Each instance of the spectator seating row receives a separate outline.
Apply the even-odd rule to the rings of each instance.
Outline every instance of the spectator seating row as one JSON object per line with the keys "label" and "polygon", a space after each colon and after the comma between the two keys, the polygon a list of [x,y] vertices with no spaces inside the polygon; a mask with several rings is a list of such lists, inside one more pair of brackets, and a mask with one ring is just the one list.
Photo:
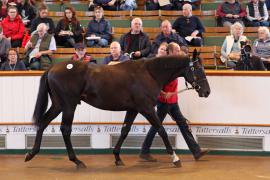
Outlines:
{"label": "spectator seating row", "polygon": [[[88,11],[88,7],[89,1],[87,0],[77,0],[73,1],[63,0],[46,0],[46,2],[45,2],[49,8],[50,11],[61,11],[67,6],[72,6],[78,11]],[[219,4],[220,4],[224,1],[222,0],[203,0],[201,1],[200,10],[204,11],[207,10],[216,10]],[[137,0],[138,10],[145,10],[145,1],[143,0]],[[241,3],[244,4],[248,2],[248,0],[240,0]]]}
{"label": "spectator seating row", "polygon": [[[227,27],[207,27],[205,28],[204,39],[204,45],[207,46],[222,46],[222,44],[226,35],[230,34],[230,29]],[[114,27],[112,28],[113,36],[113,40],[119,40],[120,36],[125,33],[126,33],[131,29],[129,28]],[[146,27],[142,29],[145,32],[149,35],[150,40],[153,41],[154,39],[157,35],[161,31],[159,27],[154,28],[148,27]],[[246,29],[245,27],[245,33],[244,33],[252,42],[257,36],[257,27],[247,27]]]}
{"label": "spectator seating row", "polygon": [[[88,11],[88,9],[89,1],[87,0],[46,0],[45,3],[48,7],[50,11],[62,11],[66,6],[70,6],[74,7],[75,10],[80,11]],[[137,0],[138,9],[143,10],[145,9],[145,4],[144,0]]]}
{"label": "spectator seating row", "polygon": [[[205,68],[212,69],[219,69],[224,68],[224,66],[219,59],[220,53],[219,54],[220,50],[221,47],[215,46],[206,46],[202,47],[190,47],[189,50],[190,54],[192,53],[194,49],[196,49],[200,52],[200,56],[203,60],[203,64]],[[53,64],[63,61],[70,60],[72,55],[74,54],[74,49],[72,48],[57,48],[57,50],[51,55],[53,62]],[[108,48],[86,48],[87,53],[90,54],[93,58],[97,60],[98,64],[102,64],[101,63],[104,57],[109,55],[110,53],[110,49]],[[18,48],[18,51],[20,55],[20,59],[24,57],[24,52],[25,52],[24,48]]]}
{"label": "spectator seating row", "polygon": [[[137,10],[133,10],[135,11],[104,11],[104,15],[105,19],[109,20],[112,26],[115,27],[129,27],[130,25],[130,21],[135,17],[141,17],[143,21],[143,26],[146,27],[159,27],[161,22],[165,19],[169,20],[173,23],[176,19],[178,17],[182,15],[182,11],[157,10],[151,11]],[[217,27],[217,19],[216,10],[212,10],[204,11],[197,10],[192,12],[195,16],[199,17],[201,21],[205,27]],[[81,23],[83,27],[86,27],[89,22],[89,21],[94,15],[92,11],[76,11],[76,14]],[[53,19],[56,24],[64,15],[64,11],[50,11],[48,15]]]}
{"label": "spectator seating row", "polygon": [[[161,10],[149,11],[139,10],[135,10],[133,11],[104,11],[104,15],[105,19],[107,19],[111,22],[112,26],[121,27],[129,27],[130,25],[130,20],[135,17],[141,17],[143,21],[144,26],[151,27],[159,27],[160,24],[162,20],[167,19],[171,21],[172,23],[178,16],[182,15],[182,11],[175,11]],[[198,16],[201,20],[204,26],[209,27],[215,27],[217,26],[216,19],[216,11],[214,10],[206,11],[202,11],[196,10],[198,11],[193,11],[193,15],[194,15]],[[81,23],[84,27],[87,26],[88,23],[90,19],[89,17],[91,17],[94,15],[92,11],[76,11],[77,16]],[[57,21],[63,17],[63,11],[50,11],[48,15],[57,23]],[[121,21],[121,24],[118,22]]]}

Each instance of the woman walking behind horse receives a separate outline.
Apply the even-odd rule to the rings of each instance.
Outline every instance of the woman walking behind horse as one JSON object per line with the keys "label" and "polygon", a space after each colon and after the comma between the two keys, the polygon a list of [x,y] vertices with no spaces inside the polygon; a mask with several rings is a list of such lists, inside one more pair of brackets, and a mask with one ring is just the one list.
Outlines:
{"label": "woman walking behind horse", "polygon": [[[187,119],[183,116],[177,103],[178,101],[178,78],[165,85],[161,91],[160,95],[158,99],[157,108],[157,115],[162,123],[168,113],[177,124],[185,140],[195,159],[195,160],[199,160],[203,156],[209,152],[208,150],[202,150],[198,144],[195,140],[191,132],[187,123]],[[146,137],[142,146],[142,150],[140,156],[141,159],[153,162],[157,160],[151,156],[149,151],[155,136],[158,131],[152,126],[149,131]],[[185,50],[181,50],[180,46],[176,43],[173,42],[168,45],[168,55],[184,55],[186,54]]]}

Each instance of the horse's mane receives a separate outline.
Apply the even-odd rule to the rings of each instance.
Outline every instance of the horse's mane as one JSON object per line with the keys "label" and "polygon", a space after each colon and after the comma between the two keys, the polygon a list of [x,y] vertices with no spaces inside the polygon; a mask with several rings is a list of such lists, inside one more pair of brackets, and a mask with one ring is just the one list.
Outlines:
{"label": "horse's mane", "polygon": [[160,71],[162,69],[169,69],[184,68],[188,66],[189,64],[189,58],[186,56],[164,56],[162,57],[158,57],[152,58],[146,61],[146,66],[148,70],[155,70]]}

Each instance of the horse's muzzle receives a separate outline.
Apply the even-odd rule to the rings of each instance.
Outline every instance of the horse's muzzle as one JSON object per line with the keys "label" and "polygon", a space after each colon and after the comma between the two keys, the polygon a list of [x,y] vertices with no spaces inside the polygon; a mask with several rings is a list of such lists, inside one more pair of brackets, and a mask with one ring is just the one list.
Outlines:
{"label": "horse's muzzle", "polygon": [[202,96],[206,98],[210,95],[210,91],[206,91],[203,95],[205,96]]}
{"label": "horse's muzzle", "polygon": [[199,93],[199,97],[203,97],[207,98],[210,94],[210,91],[202,91],[200,92]]}

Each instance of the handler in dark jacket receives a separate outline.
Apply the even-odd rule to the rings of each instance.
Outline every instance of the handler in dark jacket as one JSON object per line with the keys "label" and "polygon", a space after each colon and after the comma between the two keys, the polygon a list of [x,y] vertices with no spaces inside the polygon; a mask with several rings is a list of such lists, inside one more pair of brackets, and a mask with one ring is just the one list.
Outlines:
{"label": "handler in dark jacket", "polygon": [[98,6],[96,6],[94,12],[95,14],[94,19],[89,22],[87,32],[86,34],[87,44],[90,47],[96,46],[101,47],[109,46],[108,45],[112,37],[111,28],[110,23],[106,20],[104,19],[103,14],[104,12],[102,7]]}
{"label": "handler in dark jacket", "polygon": [[151,43],[149,38],[147,34],[143,32],[142,31],[142,20],[139,18],[134,18],[131,22],[131,31],[121,36],[120,41],[121,48],[124,53],[128,53],[132,59],[136,59],[144,57],[146,57],[150,54],[151,48]]}

